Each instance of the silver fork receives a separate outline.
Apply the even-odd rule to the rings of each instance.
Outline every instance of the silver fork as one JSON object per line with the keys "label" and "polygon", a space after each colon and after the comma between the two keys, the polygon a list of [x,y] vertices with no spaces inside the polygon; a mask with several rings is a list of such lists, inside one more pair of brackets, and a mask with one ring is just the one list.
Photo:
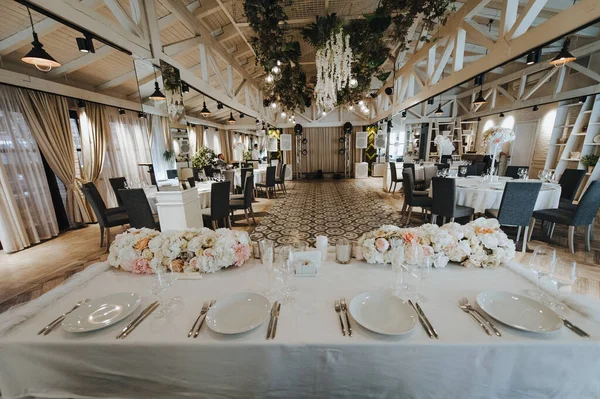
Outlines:
{"label": "silver fork", "polygon": [[474,313],[470,311],[466,305],[464,305],[462,298],[459,302],[459,306],[464,312],[469,314],[484,330],[488,335],[492,335],[491,334],[489,330],[479,319]]}
{"label": "silver fork", "polygon": [[347,335],[346,334],[344,325],[341,313],[341,307],[340,302],[341,301],[337,300],[335,302],[335,310],[338,315],[342,331],[343,336]]}
{"label": "silver fork", "polygon": [[200,330],[205,320],[206,316],[206,315],[210,309],[216,302],[216,300],[211,300],[211,301],[206,312],[205,313],[200,316],[202,316],[193,337],[196,339],[200,332]]}
{"label": "silver fork", "polygon": [[351,338],[352,336],[352,330],[348,314],[346,301],[345,298],[341,298],[341,310],[344,312],[346,320],[346,323],[348,331],[348,334]]}
{"label": "silver fork", "polygon": [[487,325],[489,325],[497,336],[502,336],[500,332],[490,320],[483,314],[477,309],[473,306],[470,303],[467,298],[462,298],[463,303],[467,308],[469,310],[472,312],[476,313],[480,318],[481,319],[486,322]]}
{"label": "silver fork", "polygon": [[42,334],[45,335],[49,334],[56,326],[62,322],[67,315],[75,310],[84,304],[90,301],[89,297],[83,301],[78,301],[74,307],[57,318],[55,319],[38,332],[38,335]]}
{"label": "silver fork", "polygon": [[196,320],[195,320],[193,325],[188,334],[188,338],[191,337],[197,324],[204,313],[205,314],[208,310],[209,302],[207,301],[205,301],[202,306],[201,311],[199,315]]}

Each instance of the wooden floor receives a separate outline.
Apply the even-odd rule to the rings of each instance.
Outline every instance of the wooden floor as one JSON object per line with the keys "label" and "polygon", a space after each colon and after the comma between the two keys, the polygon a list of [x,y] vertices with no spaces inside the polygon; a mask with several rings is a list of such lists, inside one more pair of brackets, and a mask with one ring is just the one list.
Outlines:
{"label": "wooden floor", "polygon": [[[58,237],[13,254],[6,254],[0,250],[0,313],[13,306],[33,299],[59,285],[73,274],[98,261],[105,260],[107,256],[106,250],[99,247],[99,226],[90,225],[84,228],[63,233]],[[576,254],[571,256],[567,248],[567,230],[557,225],[555,230],[553,239],[549,244],[557,249],[559,256],[572,257],[578,262],[578,279],[575,290],[600,299],[600,217],[596,218],[596,239],[592,243],[592,251],[588,252],[584,251],[583,230],[576,232]],[[389,194],[383,191],[381,178],[362,179],[360,184],[367,184],[388,204],[400,211],[403,203],[403,198],[401,193]],[[529,244],[527,254],[518,254],[519,259],[526,262],[536,245],[548,244],[538,224],[534,232],[533,240]],[[259,224],[276,200],[270,200],[261,197],[253,206]],[[256,228],[247,224],[242,213],[238,212],[233,228],[251,232]],[[410,224],[416,225],[422,224],[422,220],[419,212],[413,212]],[[287,196],[294,194],[291,189]],[[295,184],[306,184],[300,181]],[[289,184],[293,189],[294,183]]]}

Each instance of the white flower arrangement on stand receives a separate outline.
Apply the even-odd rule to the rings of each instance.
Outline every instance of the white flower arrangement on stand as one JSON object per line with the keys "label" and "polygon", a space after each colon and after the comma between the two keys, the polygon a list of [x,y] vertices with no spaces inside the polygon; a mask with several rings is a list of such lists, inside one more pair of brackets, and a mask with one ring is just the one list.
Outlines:
{"label": "white flower arrangement on stand", "polygon": [[[376,230],[363,234],[358,241],[358,245],[362,248],[362,254],[367,262],[373,264],[384,264],[391,263],[395,245],[421,245],[425,256],[431,257],[434,267],[444,267],[450,262],[455,262],[469,268],[488,268],[495,267],[514,258],[515,254],[515,245],[500,228],[499,222],[495,219],[480,218],[463,226],[457,223],[449,223],[440,227],[433,224],[427,224],[414,228],[400,228],[396,226],[388,225],[383,226]],[[406,255],[411,251],[405,251]]]}
{"label": "white flower arrangement on stand", "polygon": [[111,266],[136,274],[152,274],[159,270],[172,269],[173,272],[190,273],[211,273],[232,266],[241,266],[250,258],[251,250],[249,237],[246,232],[235,231],[227,229],[219,229],[215,231],[206,228],[164,232],[144,228],[140,229],[131,229],[121,234],[117,235],[110,247],[108,261]]}
{"label": "white flower arrangement on stand", "polygon": [[440,157],[443,155],[451,155],[455,150],[455,148],[449,136],[438,134],[433,141],[436,146],[437,146]]}
{"label": "white flower arrangement on stand", "polygon": [[505,143],[514,141],[516,137],[514,132],[512,129],[501,127],[494,127],[487,130],[483,133],[483,138],[482,145],[485,149],[493,145],[492,162],[492,168],[495,168],[496,158],[500,150],[500,146]]}
{"label": "white flower arrangement on stand", "polygon": [[345,35],[341,29],[337,33],[333,33],[323,48],[317,49],[316,54],[317,82],[315,87],[316,99],[316,104],[325,111],[329,111],[334,108],[337,102],[337,92],[348,86],[351,78],[351,69],[353,58],[352,50],[349,41],[349,35]]}

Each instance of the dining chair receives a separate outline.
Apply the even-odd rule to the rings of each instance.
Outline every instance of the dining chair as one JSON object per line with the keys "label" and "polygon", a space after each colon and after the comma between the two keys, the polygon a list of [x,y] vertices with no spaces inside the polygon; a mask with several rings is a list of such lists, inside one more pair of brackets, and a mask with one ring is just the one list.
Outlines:
{"label": "dining chair", "polygon": [[530,240],[536,220],[546,221],[555,224],[568,225],[568,244],[570,252],[575,254],[574,247],[574,238],[575,228],[579,226],[587,226],[585,238],[585,245],[586,251],[591,251],[591,239],[594,221],[600,205],[600,181],[593,181],[588,187],[578,204],[571,210],[556,208],[558,209],[547,209],[534,211],[530,228]]}
{"label": "dining chair", "polygon": [[117,177],[115,178],[109,178],[109,182],[115,195],[117,202],[119,206],[123,206],[123,202],[119,194],[119,190],[121,189],[125,189],[125,186],[127,182],[125,177]]}
{"label": "dining chair", "polygon": [[456,204],[457,199],[456,188],[456,179],[451,178],[433,177],[432,182],[432,190],[433,200],[431,209],[432,215],[432,223],[435,224],[438,216],[442,217],[442,223],[445,224],[448,217],[450,222],[454,222],[455,218],[470,217],[470,220],[473,220],[474,210],[473,208]]}
{"label": "dining chair", "polygon": [[[397,182],[402,182],[402,178],[398,178],[397,174],[396,163],[394,162],[389,162],[390,174],[390,185],[388,191],[388,192],[395,193]],[[393,191],[392,188],[392,184],[393,186]]]}
{"label": "dining chair", "polygon": [[415,164],[413,163],[406,163],[406,161],[403,165],[403,172],[405,167],[406,168],[410,169],[412,173],[413,181],[414,186],[420,186],[424,184],[424,180],[422,179],[416,179],[415,166]]}
{"label": "dining chair", "polygon": [[204,225],[210,224],[211,228],[215,230],[219,227],[219,223],[223,223],[223,227],[232,227],[229,219],[230,207],[230,183],[225,181],[226,182],[216,182],[211,185],[211,207],[202,209],[203,219],[207,222],[211,222]]}
{"label": "dining chair", "polygon": [[285,185],[285,175],[288,164],[282,164],[280,168],[279,178],[276,178],[275,182],[276,186],[279,186],[283,193],[287,194],[286,188]]}
{"label": "dining chair", "polygon": [[213,178],[214,176],[214,171],[212,167],[213,166],[207,165],[209,166],[204,166],[203,169],[204,173],[207,178]]}
{"label": "dining chair", "polygon": [[473,162],[475,163],[471,164],[475,166],[476,174],[474,175],[478,176],[481,176],[484,172],[486,169],[486,163],[484,162]]}
{"label": "dining chair", "polygon": [[497,219],[501,226],[516,226],[517,230],[516,243],[519,241],[522,229],[524,227],[523,241],[521,250],[525,254],[529,235],[529,227],[534,209],[542,184],[541,182],[507,182],[502,197],[500,205],[498,209],[485,209],[484,215],[489,218],[493,218]]}
{"label": "dining chair", "polygon": [[424,180],[423,187],[428,196],[428,190],[431,184],[432,180],[432,178],[436,176],[437,172],[438,169],[433,165],[426,165],[424,168]]}
{"label": "dining chair", "polygon": [[152,212],[152,209],[149,204],[144,189],[120,189],[119,191],[124,203],[129,219],[130,226],[134,228],[146,228],[158,230],[160,231],[160,226]]}
{"label": "dining chair", "polygon": [[442,163],[436,163],[435,165],[437,169],[437,170],[441,171],[442,170],[447,169],[449,168],[448,164]]}
{"label": "dining chair", "polygon": [[195,187],[196,186],[196,182],[194,177],[188,177],[187,180],[190,187],[191,188]]}
{"label": "dining chair", "polygon": [[525,169],[525,170],[529,171],[529,167],[527,166],[507,166],[507,168],[505,174],[506,177],[512,177],[513,179],[517,179],[519,178],[518,171],[520,169]]}
{"label": "dining chair", "polygon": [[168,169],[170,170],[166,170],[167,178],[168,179],[177,179],[178,177],[178,173],[177,169]]}
{"label": "dining chair", "polygon": [[248,225],[250,225],[249,215],[251,216],[255,225],[256,223],[252,206],[252,195],[254,188],[253,179],[253,175],[248,175],[246,178],[245,187],[245,191],[243,194],[243,198],[236,198],[231,200],[230,203],[231,220],[233,223],[234,217],[234,210],[243,210],[247,221]]}
{"label": "dining chair", "polygon": [[129,223],[129,220],[126,209],[123,207],[107,208],[103,200],[94,183],[90,182],[82,184],[82,190],[86,199],[90,203],[100,227],[101,240],[100,241],[100,247],[104,246],[104,239],[106,235],[106,246],[108,250],[111,241],[110,230],[111,227],[121,226]]}
{"label": "dining chair", "polygon": [[467,169],[466,176],[480,176],[481,174],[480,172],[479,174],[479,169],[478,165],[474,164],[470,165],[467,165],[466,167]]}
{"label": "dining chair", "polygon": [[452,158],[452,156],[450,155],[442,155],[441,158],[440,162],[449,166],[451,162]]}
{"label": "dining chair", "polygon": [[223,173],[225,180],[226,181],[230,183],[230,193],[233,194],[234,192],[234,178],[235,172],[232,170],[225,170]]}
{"label": "dining chair", "polygon": [[274,166],[268,166],[266,169],[266,178],[265,183],[257,183],[256,186],[262,188],[266,191],[267,198],[270,199],[270,197],[269,193],[272,192],[274,197],[276,197],[275,188],[275,179],[276,167]]}
{"label": "dining chair", "polygon": [[249,168],[245,167],[240,170],[240,187],[239,191],[242,195],[244,191],[244,187],[246,179],[247,174],[251,174],[253,173],[253,169],[251,167]]}
{"label": "dining chair", "polygon": [[[402,209],[402,217],[404,217],[405,211],[408,208],[408,212],[405,225],[408,226],[412,212],[413,207],[416,206],[421,207],[424,218],[426,221],[426,213],[428,208],[431,208],[433,199],[427,196],[414,196],[414,185],[413,176],[410,170],[406,169],[402,171],[403,173],[402,185],[404,193],[404,201]],[[423,209],[425,211],[423,214]]]}
{"label": "dining chair", "polygon": [[573,201],[580,186],[586,174],[586,170],[582,169],[565,169],[558,182],[561,188],[561,193],[560,197],[559,208],[571,210],[575,208]]}

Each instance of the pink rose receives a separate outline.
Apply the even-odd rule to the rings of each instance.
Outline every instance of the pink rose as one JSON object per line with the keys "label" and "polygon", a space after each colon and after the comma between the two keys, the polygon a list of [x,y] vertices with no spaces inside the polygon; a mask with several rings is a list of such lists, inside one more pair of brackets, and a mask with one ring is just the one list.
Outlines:
{"label": "pink rose", "polygon": [[134,261],[132,271],[133,274],[153,274],[153,270],[147,260],[143,258],[139,258]]}
{"label": "pink rose", "polygon": [[434,251],[432,247],[430,246],[423,246],[423,253],[425,257],[431,257],[434,255]]}
{"label": "pink rose", "polygon": [[377,251],[381,253],[385,252],[389,247],[389,242],[385,239],[380,237],[375,240],[375,246]]}
{"label": "pink rose", "polygon": [[247,261],[250,257],[251,253],[250,246],[246,244],[236,244],[234,247],[234,265],[239,267],[239,266],[243,265],[245,261]]}

